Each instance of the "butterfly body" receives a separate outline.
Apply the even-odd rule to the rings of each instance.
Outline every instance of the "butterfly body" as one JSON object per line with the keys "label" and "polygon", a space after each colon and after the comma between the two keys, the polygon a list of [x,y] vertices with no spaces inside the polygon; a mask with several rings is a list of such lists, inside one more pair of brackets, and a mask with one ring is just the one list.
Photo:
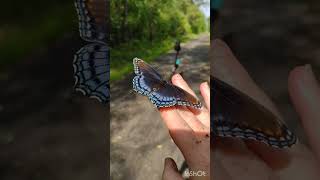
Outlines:
{"label": "butterfly body", "polygon": [[109,60],[110,54],[109,49],[107,45],[108,36],[107,27],[108,27],[107,20],[108,13],[107,9],[107,0],[75,0],[75,5],[77,12],[79,20],[79,27],[80,37],[84,40],[89,43],[81,48],[75,55],[73,63],[75,83],[74,88],[77,91],[81,92],[85,95],[89,97],[94,98],[105,104],[109,102],[110,96],[109,87],[109,77],[110,67]]}
{"label": "butterfly body", "polygon": [[176,106],[174,105],[189,106],[195,108],[201,108],[202,106],[199,100],[194,97],[190,94],[182,89],[162,79],[161,75],[150,66],[141,59],[135,58],[133,61],[134,67],[134,71],[136,75],[133,79],[133,89],[140,94],[148,97],[151,102],[158,108]]}
{"label": "butterfly body", "polygon": [[213,110],[211,116],[211,131],[213,136],[228,137],[234,137],[244,139],[251,139],[265,143],[273,147],[283,148],[292,146],[296,141],[296,137],[279,118],[270,111],[258,103],[250,97],[229,85],[218,79],[211,76],[213,97],[212,103]]}

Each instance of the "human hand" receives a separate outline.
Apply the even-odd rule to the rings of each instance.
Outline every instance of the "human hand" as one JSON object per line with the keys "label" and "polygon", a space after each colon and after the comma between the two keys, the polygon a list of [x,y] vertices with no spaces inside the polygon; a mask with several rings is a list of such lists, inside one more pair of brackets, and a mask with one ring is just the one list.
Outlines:
{"label": "human hand", "polygon": [[[198,110],[191,108],[183,106],[177,106],[166,108],[160,108],[159,110],[162,117],[166,125],[173,140],[178,147],[182,153],[188,165],[190,170],[194,172],[200,171],[204,171],[206,174],[206,176],[190,177],[190,179],[210,179],[210,136],[209,138],[210,130],[210,89],[207,82],[200,84],[200,90],[205,102],[206,107],[202,107],[202,108]],[[170,158],[165,159],[165,165],[163,175],[163,180],[174,180],[183,179],[181,175],[178,171],[176,163]],[[178,86],[193,95],[196,96],[195,94],[188,85],[179,74],[172,75],[172,83],[177,86]]]}
{"label": "human hand", "polygon": [[[289,75],[288,86],[290,97],[300,117],[309,141],[312,151],[299,142],[290,148],[284,149],[276,149],[255,141],[244,141],[239,139],[235,139],[218,138],[212,145],[211,160],[212,179],[216,179],[220,180],[227,179],[242,179],[249,180],[278,179],[285,180],[302,179],[311,180],[319,179],[320,139],[320,113],[319,109],[320,105],[320,89],[311,71],[309,66],[302,66],[294,69]],[[211,45],[212,53],[210,54],[212,75],[221,79],[247,94],[278,116],[280,115],[275,106],[262,90],[256,85],[249,75],[237,60],[225,43],[219,40],[215,40]]]}

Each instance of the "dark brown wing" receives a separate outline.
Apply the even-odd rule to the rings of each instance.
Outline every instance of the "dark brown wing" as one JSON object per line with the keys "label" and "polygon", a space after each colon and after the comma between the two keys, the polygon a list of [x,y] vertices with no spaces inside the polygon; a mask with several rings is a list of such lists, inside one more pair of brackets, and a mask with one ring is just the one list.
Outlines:
{"label": "dark brown wing", "polygon": [[218,79],[211,76],[211,90],[213,94],[213,99],[212,103],[213,110],[211,114],[211,131],[218,136],[226,136],[257,140],[274,147],[288,147],[292,145],[296,142],[296,136],[288,129],[284,123],[271,112],[263,106],[258,103],[250,97],[229,85]]}
{"label": "dark brown wing", "polygon": [[85,40],[91,42],[98,42],[106,44],[108,39],[108,19],[109,15],[108,6],[108,0],[75,0],[75,4],[77,11],[79,19],[79,26],[80,36]]}
{"label": "dark brown wing", "polygon": [[162,78],[160,74],[148,64],[141,59],[137,58],[134,58],[133,61],[134,67],[134,71],[136,75],[142,75],[147,76],[151,78],[157,79],[161,81],[162,81]]}

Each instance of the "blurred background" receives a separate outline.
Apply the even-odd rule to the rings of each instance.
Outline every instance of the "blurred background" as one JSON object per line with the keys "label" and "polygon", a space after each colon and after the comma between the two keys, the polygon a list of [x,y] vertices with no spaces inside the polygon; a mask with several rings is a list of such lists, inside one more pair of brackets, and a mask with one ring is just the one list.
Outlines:
{"label": "blurred background", "polygon": [[136,57],[140,58],[146,61],[162,75],[164,80],[170,81],[175,63],[175,54],[174,47],[177,40],[181,40],[181,50],[178,55],[182,62],[179,67],[179,71],[183,71],[183,77],[195,91],[199,96],[199,84],[204,81],[208,81],[210,68],[208,58],[210,38],[209,29],[210,9],[209,0],[111,0],[111,84],[111,94],[110,111],[111,119],[110,132],[111,136],[110,163],[110,169],[111,179],[120,180],[130,179],[135,180],[140,180],[161,179],[165,157],[171,157],[177,162],[179,169],[184,160],[179,150],[173,142],[160,116],[158,109],[149,101],[147,97],[134,92],[132,88],[133,68],[132,60]]}
{"label": "blurred background", "polygon": [[296,66],[300,65],[311,64],[316,75],[320,78],[320,36],[319,32],[320,26],[320,2],[315,0],[284,0],[280,1],[272,0],[265,1],[243,0],[242,1],[232,0],[220,1],[219,5],[216,8],[216,17],[214,26],[211,30],[213,38],[223,38],[231,48],[240,62],[244,66],[255,81],[274,101],[290,127],[298,136],[302,142],[306,142],[299,119],[292,106],[289,97],[287,87],[287,80],[289,72]]}
{"label": "blurred background", "polygon": [[158,0],[111,0],[111,41],[110,43],[112,48],[111,53],[111,80],[117,80],[122,78],[127,74],[132,72],[132,59],[135,57],[140,57],[149,62],[155,58],[172,49],[176,40],[180,40],[184,42],[197,37],[197,35],[209,31],[209,0],[161,0],[159,4]]}
{"label": "blurred background", "polygon": [[73,91],[73,70],[72,63],[74,53],[86,43],[79,38],[78,25],[78,19],[73,1],[57,0],[35,1],[36,0],[24,1],[13,0],[2,2],[0,8],[0,150],[0,179],[4,180],[23,179],[78,179],[107,179],[108,175],[109,133],[109,107],[103,106],[96,101],[77,94]]}
{"label": "blurred background", "polygon": [[[158,112],[146,98],[134,95],[131,89],[132,61],[133,57],[141,57],[149,62],[153,61],[155,66],[162,67],[161,73],[171,71],[174,63],[174,52],[170,51],[178,38],[182,43],[181,57],[188,60],[191,65],[186,68],[186,77],[194,88],[198,89],[199,83],[208,79],[209,75],[209,67],[207,57],[209,46],[209,0],[162,0],[161,2],[154,0],[110,0],[110,18],[111,22],[110,35],[111,59],[111,104],[103,107],[99,102],[75,93],[73,89],[73,71],[72,64],[74,53],[87,43],[80,39],[78,29],[78,19],[74,5],[74,1],[51,0],[43,1],[23,1],[13,0],[4,2],[0,6],[0,166],[0,179],[6,180],[19,179],[78,179],[108,179],[110,169],[112,173],[111,179],[153,179],[161,176],[163,166],[164,154],[179,157],[179,163],[184,162],[180,153],[171,140],[159,117]],[[109,146],[111,137],[113,145],[110,151]],[[109,157],[114,163],[109,168]],[[152,137],[160,138],[164,143],[158,141]],[[112,125],[109,137],[110,120]],[[145,166],[136,166],[141,163]],[[110,113],[113,118],[111,122]]]}

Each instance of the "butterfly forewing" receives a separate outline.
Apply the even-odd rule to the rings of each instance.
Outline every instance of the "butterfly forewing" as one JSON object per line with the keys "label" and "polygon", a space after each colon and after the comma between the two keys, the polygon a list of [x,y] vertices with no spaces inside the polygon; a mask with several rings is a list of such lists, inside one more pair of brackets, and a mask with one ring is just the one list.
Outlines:
{"label": "butterfly forewing", "polygon": [[80,36],[85,40],[90,42],[94,42],[107,43],[108,37],[108,1],[106,0],[75,0],[75,5],[76,7],[79,20],[79,26]]}
{"label": "butterfly forewing", "polygon": [[160,80],[162,80],[162,78],[160,74],[149,65],[142,60],[138,58],[134,58],[133,61],[134,67],[134,71],[136,75],[142,75],[146,76]]}
{"label": "butterfly forewing", "polygon": [[177,104],[180,105],[188,106],[192,106],[196,108],[201,108],[202,106],[201,102],[196,98],[192,95],[179,87],[175,86],[170,84],[174,89],[177,101]]}
{"label": "butterfly forewing", "polygon": [[211,129],[214,135],[219,136],[235,137],[247,139],[254,139],[274,147],[288,147],[292,145],[296,142],[296,137],[286,126],[280,119],[271,112],[251,98],[238,90],[218,79],[211,76],[212,87],[211,85],[211,90],[213,94],[213,99],[212,103],[213,110],[211,114]]}

